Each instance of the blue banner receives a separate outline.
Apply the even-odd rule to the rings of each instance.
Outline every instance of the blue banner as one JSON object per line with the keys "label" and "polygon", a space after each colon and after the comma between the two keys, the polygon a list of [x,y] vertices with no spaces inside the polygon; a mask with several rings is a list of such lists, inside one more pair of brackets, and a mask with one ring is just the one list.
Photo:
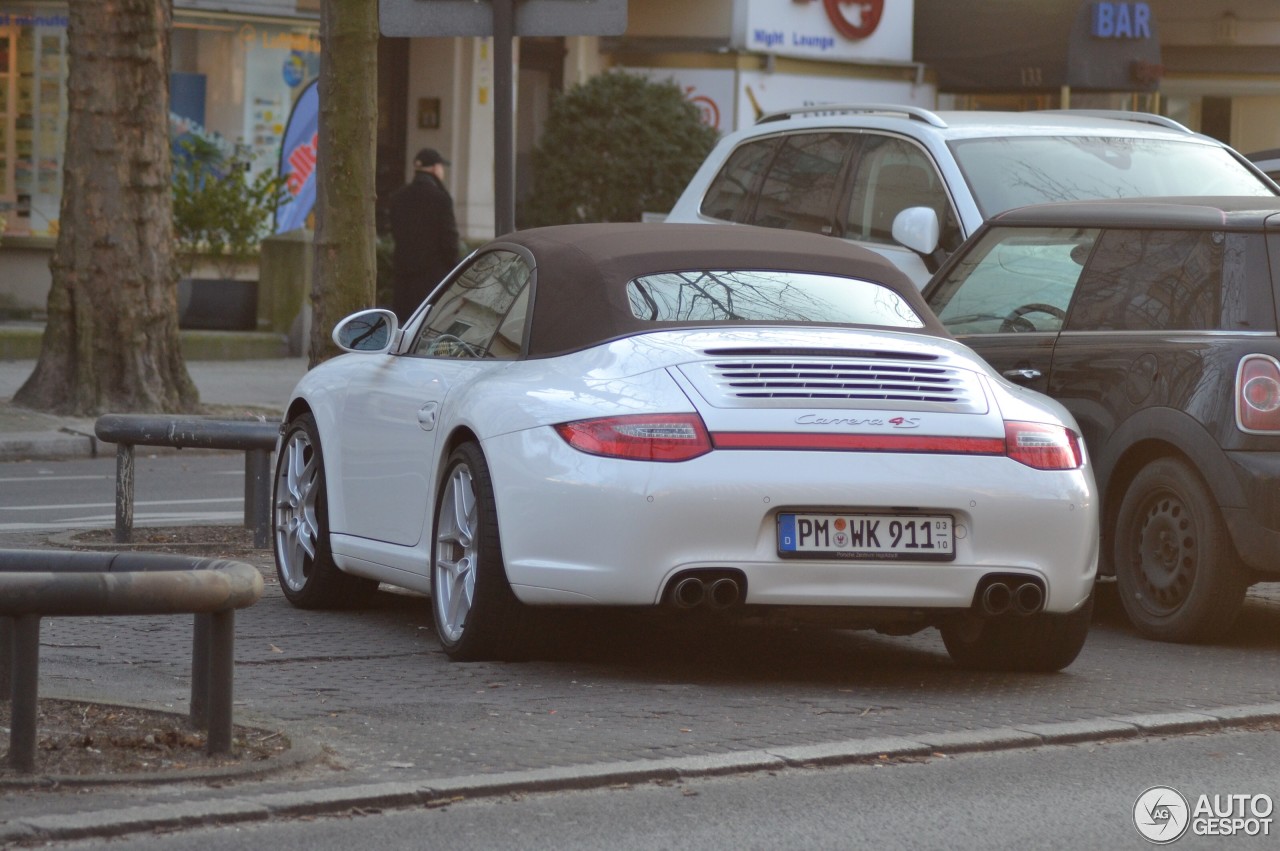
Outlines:
{"label": "blue banner", "polygon": [[304,89],[295,102],[285,129],[280,156],[279,174],[286,182],[287,193],[276,211],[275,233],[283,233],[304,227],[316,200],[316,162],[318,139],[319,100],[317,80],[313,80]]}

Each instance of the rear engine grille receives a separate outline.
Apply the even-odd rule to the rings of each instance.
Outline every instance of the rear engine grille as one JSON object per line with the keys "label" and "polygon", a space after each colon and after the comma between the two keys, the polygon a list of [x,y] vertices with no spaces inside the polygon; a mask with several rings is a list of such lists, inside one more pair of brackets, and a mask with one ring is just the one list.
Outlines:
{"label": "rear engine grille", "polygon": [[961,373],[948,367],[929,364],[883,362],[771,361],[729,361],[708,363],[709,376],[725,396],[744,400],[757,399],[828,400],[901,403],[918,402],[948,405],[964,405],[972,400],[969,383]]}

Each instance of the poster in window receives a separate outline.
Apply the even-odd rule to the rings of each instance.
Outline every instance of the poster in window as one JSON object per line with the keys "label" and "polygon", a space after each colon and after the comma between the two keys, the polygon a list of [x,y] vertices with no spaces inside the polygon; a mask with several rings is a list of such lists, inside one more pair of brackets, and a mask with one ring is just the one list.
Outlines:
{"label": "poster in window", "polygon": [[41,77],[39,88],[41,112],[58,112],[60,108],[60,84],[58,78]]}
{"label": "poster in window", "polygon": [[440,98],[418,98],[418,128],[423,129],[438,129],[440,125],[440,115],[441,103]]}
{"label": "poster in window", "polygon": [[42,73],[56,75],[62,73],[62,46],[61,39],[57,36],[42,36],[41,41],[41,56],[40,69]]}
{"label": "poster in window", "polygon": [[33,70],[33,57],[34,43],[30,28],[24,28],[19,31],[15,53],[17,72],[24,74],[30,74]]}

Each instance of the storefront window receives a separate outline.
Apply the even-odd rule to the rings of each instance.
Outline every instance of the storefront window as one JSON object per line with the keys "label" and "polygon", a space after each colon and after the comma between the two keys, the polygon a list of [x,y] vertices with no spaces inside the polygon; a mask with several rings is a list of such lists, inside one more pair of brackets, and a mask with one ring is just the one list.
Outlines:
{"label": "storefront window", "polygon": [[171,112],[175,123],[186,130],[216,141],[228,157],[247,163],[254,172],[276,168],[284,129],[292,106],[308,82],[318,76],[320,51],[317,23],[305,19],[291,24],[222,15],[217,16],[177,10],[172,43]]}
{"label": "storefront window", "polygon": [[0,215],[5,221],[6,235],[47,235],[56,233],[61,187],[66,108],[66,13],[45,7],[18,4],[0,7]]}
{"label": "storefront window", "polygon": [[[171,57],[171,124],[177,136],[188,132],[214,142],[227,158],[248,163],[253,172],[277,169],[281,138],[294,100],[319,72],[318,23],[310,18],[292,20],[187,11],[175,10]],[[54,236],[57,232],[61,194],[67,108],[67,5],[0,1],[0,212],[6,235]]]}

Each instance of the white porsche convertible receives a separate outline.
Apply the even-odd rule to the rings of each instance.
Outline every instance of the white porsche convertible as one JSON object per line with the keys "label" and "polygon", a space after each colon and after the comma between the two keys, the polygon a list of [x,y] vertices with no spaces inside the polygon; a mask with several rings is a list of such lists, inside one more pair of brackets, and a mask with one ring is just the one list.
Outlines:
{"label": "white porsche convertible", "polygon": [[401,328],[389,310],[365,310],[340,321],[332,337],[346,353],[313,369],[298,383],[285,414],[274,482],[275,557],[284,594],[301,608],[348,605],[385,583],[430,594],[438,639],[452,659],[521,656],[534,609],[570,606],[661,607],[693,617],[808,621],[903,634],[937,626],[952,658],[965,667],[1052,671],[1071,664],[1087,636],[1098,547],[1098,498],[1076,424],[1057,402],[1007,382],[941,328],[910,280],[877,255],[832,238],[747,227],[601,223],[521,231],[491,242],[464,260]]}

